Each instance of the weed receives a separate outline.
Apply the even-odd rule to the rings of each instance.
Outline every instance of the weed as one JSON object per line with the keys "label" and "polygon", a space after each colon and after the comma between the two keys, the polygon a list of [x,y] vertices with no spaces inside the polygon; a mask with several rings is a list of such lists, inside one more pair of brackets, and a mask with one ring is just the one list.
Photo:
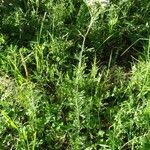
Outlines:
{"label": "weed", "polygon": [[35,149],[47,150],[51,149],[78,150],[82,149],[89,150],[123,150],[127,149],[136,150],[148,150],[150,144],[149,123],[150,115],[150,68],[149,53],[150,47],[149,24],[149,17],[150,5],[148,0],[140,1],[118,0],[107,1],[57,0],[46,1],[44,0],[14,1],[5,0],[0,3],[1,22],[0,27],[0,149],[36,150]]}

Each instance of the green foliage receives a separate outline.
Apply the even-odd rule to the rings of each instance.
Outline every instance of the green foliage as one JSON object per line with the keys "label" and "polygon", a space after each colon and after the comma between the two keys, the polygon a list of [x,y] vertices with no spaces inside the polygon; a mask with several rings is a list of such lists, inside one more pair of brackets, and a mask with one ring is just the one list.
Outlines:
{"label": "green foliage", "polygon": [[89,150],[123,150],[127,149],[136,150],[145,150],[149,149],[150,143],[150,136],[149,132],[150,124],[150,59],[150,37],[149,33],[150,27],[149,13],[150,9],[150,4],[148,0],[141,1],[137,0],[112,0],[106,7],[100,4],[90,5],[86,2],[81,0],[53,0],[49,1],[45,0],[11,0],[0,0],[0,67],[0,149],[5,150],[9,149],[28,150],[42,149]]}

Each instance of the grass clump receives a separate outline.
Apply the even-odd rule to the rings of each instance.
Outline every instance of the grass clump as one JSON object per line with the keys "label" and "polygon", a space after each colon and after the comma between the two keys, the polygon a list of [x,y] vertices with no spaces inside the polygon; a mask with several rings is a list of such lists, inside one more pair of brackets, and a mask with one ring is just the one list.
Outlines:
{"label": "grass clump", "polygon": [[16,149],[21,150],[50,149],[81,150],[79,149],[92,150],[123,150],[127,149],[136,150],[145,150],[149,149],[150,143],[149,125],[150,113],[149,89],[150,83],[150,70],[149,51],[150,47],[149,30],[149,16],[150,6],[148,0],[140,1],[128,1],[121,0],[117,1],[113,0],[107,3],[105,6],[100,3],[91,3],[88,1],[63,0],[53,1],[38,0],[36,1],[4,1],[0,3],[1,22],[0,29],[0,129],[0,149]]}

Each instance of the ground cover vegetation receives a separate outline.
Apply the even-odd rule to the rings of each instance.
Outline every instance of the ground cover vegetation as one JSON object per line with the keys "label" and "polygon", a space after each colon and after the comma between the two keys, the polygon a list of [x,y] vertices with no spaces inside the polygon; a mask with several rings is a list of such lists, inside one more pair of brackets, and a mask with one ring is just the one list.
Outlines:
{"label": "ground cover vegetation", "polygon": [[150,21],[149,16],[150,8],[150,4],[149,0],[112,0],[107,6],[95,5],[90,5],[82,0],[1,0],[0,3],[0,100],[0,149],[3,150],[58,150],[133,150],[146,150],[150,149],[150,135],[149,131],[150,125],[150,34]]}

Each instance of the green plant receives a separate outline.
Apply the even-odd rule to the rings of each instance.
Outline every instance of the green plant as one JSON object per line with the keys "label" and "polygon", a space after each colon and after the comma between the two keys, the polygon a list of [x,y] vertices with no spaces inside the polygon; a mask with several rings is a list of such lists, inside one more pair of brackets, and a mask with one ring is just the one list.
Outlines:
{"label": "green plant", "polygon": [[31,150],[42,149],[91,150],[121,150],[125,149],[138,150],[148,150],[150,143],[149,125],[150,113],[149,89],[150,85],[150,67],[149,52],[150,48],[149,25],[149,16],[150,6],[148,0],[140,1],[135,0],[131,1],[127,0],[111,0],[107,6],[100,3],[89,3],[89,1],[77,0],[53,0],[49,1],[43,0],[14,1],[5,0],[0,3],[0,64],[0,149],[4,150],[6,149]]}

